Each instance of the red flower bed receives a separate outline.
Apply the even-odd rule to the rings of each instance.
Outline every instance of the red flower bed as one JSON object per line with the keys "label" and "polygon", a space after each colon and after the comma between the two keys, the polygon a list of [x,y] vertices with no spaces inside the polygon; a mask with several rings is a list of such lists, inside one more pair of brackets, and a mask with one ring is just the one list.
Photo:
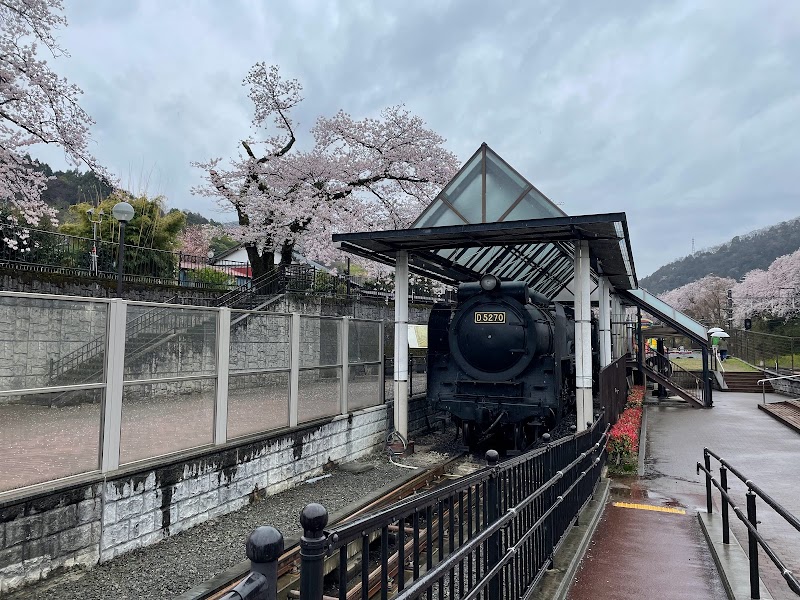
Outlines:
{"label": "red flower bed", "polygon": [[639,433],[642,416],[642,404],[645,391],[643,386],[635,386],[629,393],[626,407],[616,423],[610,430],[607,447],[610,459],[617,465],[624,461],[630,460],[639,450]]}

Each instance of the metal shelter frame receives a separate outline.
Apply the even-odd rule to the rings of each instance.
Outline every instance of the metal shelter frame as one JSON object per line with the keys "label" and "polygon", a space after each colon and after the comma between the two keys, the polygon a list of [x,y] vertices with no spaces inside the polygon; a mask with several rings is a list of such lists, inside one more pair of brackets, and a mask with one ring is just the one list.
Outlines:
{"label": "metal shelter frame", "polygon": [[486,273],[491,273],[503,280],[525,281],[531,289],[553,299],[573,304],[575,311],[575,331],[578,427],[582,431],[592,419],[591,301],[593,292],[600,305],[601,367],[605,367],[624,353],[625,328],[611,322],[612,315],[623,312],[617,291],[637,289],[637,281],[625,213],[568,216],[484,143],[408,229],[334,234],[333,242],[346,252],[395,267],[395,425],[398,433],[407,437],[407,365],[408,275],[413,273],[450,285],[477,280]]}

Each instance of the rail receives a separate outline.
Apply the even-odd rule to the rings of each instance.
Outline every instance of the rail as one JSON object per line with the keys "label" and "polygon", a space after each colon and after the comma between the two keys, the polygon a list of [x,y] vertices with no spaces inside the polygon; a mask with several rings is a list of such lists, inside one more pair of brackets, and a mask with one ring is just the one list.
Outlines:
{"label": "rail", "polygon": [[[26,245],[19,244],[17,248],[6,244],[0,244],[0,266],[13,269],[62,274],[74,276],[88,276],[103,279],[117,279],[116,263],[119,249],[119,243],[27,228],[6,227],[2,230],[10,236],[27,238]],[[224,289],[236,286],[238,278],[249,278],[249,264],[226,261],[211,264],[208,258],[171,251],[126,244],[123,276],[126,281],[196,288]]]}
{"label": "rail", "polygon": [[[705,474],[707,511],[711,515],[713,511],[712,494],[712,486],[717,488],[721,495],[722,503],[723,544],[730,544],[729,505],[737,517],[746,526],[748,533],[748,546],[750,589],[752,599],[760,599],[759,580],[758,547],[759,545],[778,569],[790,588],[796,595],[800,596],[800,581],[786,566],[771,546],[757,530],[758,523],[756,497],[760,498],[791,526],[800,533],[800,520],[724,459],[708,448],[704,448],[704,462],[696,465],[698,475],[701,471]],[[747,486],[746,501],[746,514],[737,506],[728,492],[728,472],[732,473]],[[711,457],[719,462],[720,481],[713,477],[711,466]]]}
{"label": "rail", "polygon": [[778,376],[774,377],[761,379],[756,382],[762,389],[762,404],[766,404],[765,389],[766,383],[778,380],[784,380],[791,379],[800,378],[800,374],[796,375]]}
{"label": "rail", "polygon": [[[302,527],[299,599],[318,600],[334,595],[341,600],[380,598],[454,598],[530,598],[546,570],[552,567],[553,557],[584,505],[591,497],[602,468],[609,427],[603,411],[587,430],[571,435],[499,464],[497,451],[486,452],[487,467],[443,487],[413,497],[330,530],[326,529],[328,516],[322,504],[306,505],[300,517]],[[258,529],[249,538],[246,552],[251,562],[251,574],[223,598],[230,599],[275,598],[277,593],[277,571],[274,567],[283,545],[279,531]],[[325,581],[325,573],[332,570],[332,577]]]}

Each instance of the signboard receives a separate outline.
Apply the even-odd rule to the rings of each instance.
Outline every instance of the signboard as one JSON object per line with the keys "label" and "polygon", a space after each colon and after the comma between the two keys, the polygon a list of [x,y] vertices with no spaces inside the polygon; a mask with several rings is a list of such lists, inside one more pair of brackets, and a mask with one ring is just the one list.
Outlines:
{"label": "signboard", "polygon": [[414,349],[428,349],[428,325],[414,325],[408,324],[408,338],[409,348]]}

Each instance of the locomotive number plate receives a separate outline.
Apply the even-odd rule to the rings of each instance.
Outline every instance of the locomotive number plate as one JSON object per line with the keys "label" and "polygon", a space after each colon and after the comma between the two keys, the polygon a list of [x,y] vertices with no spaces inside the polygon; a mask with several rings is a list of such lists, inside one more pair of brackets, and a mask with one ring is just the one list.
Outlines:
{"label": "locomotive number plate", "polygon": [[500,323],[502,324],[506,322],[506,312],[475,312],[475,323]]}

